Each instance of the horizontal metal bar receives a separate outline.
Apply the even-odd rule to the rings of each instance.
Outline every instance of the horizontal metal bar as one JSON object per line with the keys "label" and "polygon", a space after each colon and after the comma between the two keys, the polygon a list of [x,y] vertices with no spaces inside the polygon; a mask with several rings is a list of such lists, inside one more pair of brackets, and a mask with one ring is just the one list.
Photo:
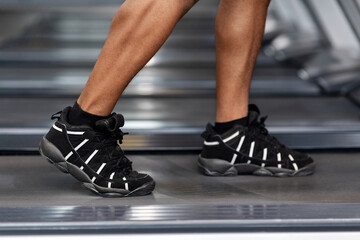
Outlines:
{"label": "horizontal metal bar", "polygon": [[[56,49],[33,51],[8,50],[4,51],[0,51],[0,64],[21,63],[33,65],[37,65],[41,64],[41,66],[58,64],[62,66],[81,67],[85,66],[89,67],[94,64],[100,52],[100,49],[91,49]],[[170,67],[174,66],[191,67],[195,66],[198,67],[215,67],[215,51],[208,50],[182,51],[181,49],[175,50],[162,49],[148,62],[146,66],[151,67]],[[259,55],[258,60],[258,65],[265,66],[271,66],[275,65],[275,61],[262,55]]]}
{"label": "horizontal metal bar", "polygon": [[[124,150],[137,151],[180,150],[201,150],[202,142],[200,135],[203,130],[202,128],[180,128],[176,129],[163,129],[131,130],[132,135],[126,136],[123,146]],[[360,131],[358,127],[357,130],[339,131],[338,132],[330,130],[327,133],[325,130],[317,132],[304,132],[299,129],[297,131],[272,133],[279,140],[291,148],[304,149],[315,149],[360,148]],[[44,134],[46,133],[47,129],[1,129],[0,138],[0,151],[37,151],[39,142]]]}
{"label": "horizontal metal bar", "polygon": [[[267,98],[251,98],[251,102],[258,104],[265,114],[270,113],[271,117],[266,124],[269,130],[285,144],[291,147],[298,148],[354,148],[360,146],[360,132],[359,109],[345,98],[339,97],[313,97],[301,98],[287,97]],[[202,98],[196,97],[190,98],[177,98],[171,97],[162,99],[136,97],[138,98],[125,98],[120,100],[114,111],[123,113],[127,120],[123,129],[133,134],[126,137],[124,147],[137,150],[166,149],[200,149],[202,145],[200,135],[208,121],[212,121],[216,112],[214,98]],[[76,100],[71,98],[54,98],[50,99],[30,98],[1,98],[0,107],[3,114],[0,120],[0,127],[4,134],[0,136],[1,150],[25,149],[36,150],[41,137],[51,125],[49,114],[56,110],[72,104]]]}
{"label": "horizontal metal bar", "polygon": [[311,229],[323,227],[335,229],[346,227],[359,228],[360,220],[360,205],[343,203],[335,204],[315,204],[299,204],[277,205],[270,204],[258,205],[159,205],[133,206],[94,206],[90,207],[70,206],[34,207],[0,208],[1,217],[0,224],[0,231],[53,230],[89,230],[96,229],[100,231],[105,229],[146,231],[154,231],[176,229],[180,231],[184,229],[199,231],[219,230],[228,231],[235,228],[239,231],[267,228],[269,230],[292,228],[294,227]]}
{"label": "horizontal metal bar", "polygon": [[[210,233],[167,233],[147,234],[145,237],[149,239],[166,240],[170,239],[175,240],[190,239],[211,240],[215,240],[223,238],[229,240],[247,239],[258,240],[289,240],[287,239],[298,240],[306,239],[313,240],[337,240],[341,238],[349,240],[358,240],[360,237],[360,232],[352,231],[347,232],[343,231],[319,232],[300,232],[284,232],[280,233],[268,232],[258,232],[246,233],[242,232],[230,233],[226,232]],[[145,238],[144,234],[140,233],[123,234],[123,233],[114,234],[114,233],[93,234],[85,233],[79,234],[63,234],[59,235],[51,234],[31,234],[30,236],[18,235],[13,239],[17,240],[28,239],[32,237],[40,240],[44,239],[61,240],[65,239],[92,240],[96,240],[100,238],[104,240],[111,240],[121,238],[132,240],[140,240]],[[0,239],[8,239],[8,236],[0,237]]]}
{"label": "horizontal metal bar", "polygon": [[[209,76],[209,80],[196,79],[196,75],[193,79],[167,79],[162,77],[154,78],[155,77],[138,76],[133,79],[131,83],[124,92],[123,96],[176,96],[180,97],[197,96],[215,96],[215,81],[214,76]],[[71,77],[49,76],[49,79],[41,80],[36,79],[0,80],[0,94],[3,96],[20,96],[35,97],[78,96],[83,88],[87,80],[88,76],[80,77]],[[299,80],[291,79],[274,79],[263,77],[255,77],[252,83],[250,91],[251,96],[271,95],[294,96],[315,96],[320,94],[320,89],[311,83]]]}

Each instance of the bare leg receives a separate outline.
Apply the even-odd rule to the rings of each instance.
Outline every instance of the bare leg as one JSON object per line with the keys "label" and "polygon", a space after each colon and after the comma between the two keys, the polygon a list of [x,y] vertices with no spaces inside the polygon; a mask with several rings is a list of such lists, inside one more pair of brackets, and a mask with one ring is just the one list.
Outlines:
{"label": "bare leg", "polygon": [[248,112],[248,103],[250,83],[254,67],[261,43],[265,24],[267,10],[270,0],[222,0],[219,7],[216,19],[215,27],[216,49],[216,55],[217,59],[216,68],[217,72],[216,76],[217,86],[217,109],[216,122],[227,122],[247,116]]}
{"label": "bare leg", "polygon": [[168,37],[178,21],[198,0],[127,0],[119,9],[112,22],[109,35],[87,83],[78,100],[78,103],[84,111],[97,115],[105,116],[111,113],[118,99],[128,84],[132,79],[160,48]]}

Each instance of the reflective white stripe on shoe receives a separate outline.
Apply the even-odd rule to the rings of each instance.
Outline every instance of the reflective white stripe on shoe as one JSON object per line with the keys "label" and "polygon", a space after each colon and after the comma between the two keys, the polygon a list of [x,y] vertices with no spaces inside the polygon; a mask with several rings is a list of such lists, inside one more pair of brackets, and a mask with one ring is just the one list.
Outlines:
{"label": "reflective white stripe on shoe", "polygon": [[[249,153],[249,157],[253,157],[253,153],[255,145],[255,141],[251,142],[251,144]],[[251,160],[248,160],[247,163],[250,164],[251,162]]]}
{"label": "reflective white stripe on shoe", "polygon": [[[225,139],[223,139],[223,142],[227,142],[231,140],[239,135],[239,131],[237,132]],[[212,146],[213,145],[219,145],[219,142],[217,141],[210,142],[204,141],[204,145]]]}
{"label": "reflective white stripe on shoe", "polygon": [[79,150],[85,143],[89,141],[89,139],[86,139],[82,141],[79,145],[75,147],[75,150]]}
{"label": "reflective white stripe on shoe", "polygon": [[[77,146],[75,148],[76,151],[82,147],[85,143],[89,141],[89,139],[86,139],[84,140]],[[73,154],[72,150],[65,158],[65,160],[68,160]]]}
{"label": "reflective white stripe on shoe", "polygon": [[[237,152],[239,152],[244,141],[245,137],[246,136],[242,136],[236,149]],[[237,155],[238,154],[234,153],[231,163],[232,164],[234,164],[237,157]]]}
{"label": "reflective white stripe on shoe", "polygon": [[[264,148],[263,152],[263,156],[262,160],[265,161],[267,160],[267,148]],[[265,163],[263,163],[262,162],[261,167],[265,167]]]}
{"label": "reflective white stripe on shoe", "polygon": [[293,162],[292,164],[294,168],[295,171],[298,171],[298,167],[296,163],[294,163],[294,159],[292,155],[290,154],[288,155],[289,159]]}
{"label": "reflective white stripe on shoe", "polygon": [[71,151],[65,158],[65,160],[67,160],[72,156],[73,152]]}
{"label": "reflective white stripe on shoe", "polygon": [[[97,153],[99,150],[95,150],[87,159],[85,162],[85,164],[88,164],[91,160]],[[82,171],[84,167],[82,166],[80,168]]]}
{"label": "reflective white stripe on shoe", "polygon": [[[125,183],[125,188],[128,192],[129,191],[128,184],[129,183]],[[123,180],[126,181],[126,177],[123,177]]]}
{"label": "reflective white stripe on shoe", "polygon": [[[67,131],[66,130],[67,134],[74,135],[82,135],[86,132],[83,131],[81,132],[79,131],[80,132],[75,131]],[[57,127],[54,123],[52,127],[56,130],[60,132],[62,132],[62,129],[58,127]]]}
{"label": "reflective white stripe on shoe", "polygon": [[[104,167],[105,167],[106,163],[102,163],[102,164],[99,169],[98,169],[96,173],[99,174],[100,174],[100,173]],[[92,179],[92,181],[93,183],[96,179],[95,175]]]}
{"label": "reflective white stripe on shoe", "polygon": [[[114,172],[110,175],[109,179],[112,180],[115,174],[115,172]],[[108,188],[111,188],[112,184],[112,182],[108,182]]]}
{"label": "reflective white stripe on shoe", "polygon": [[[281,162],[281,153],[279,153],[278,152],[277,157],[278,162]],[[282,168],[281,164],[278,164],[278,168]]]}

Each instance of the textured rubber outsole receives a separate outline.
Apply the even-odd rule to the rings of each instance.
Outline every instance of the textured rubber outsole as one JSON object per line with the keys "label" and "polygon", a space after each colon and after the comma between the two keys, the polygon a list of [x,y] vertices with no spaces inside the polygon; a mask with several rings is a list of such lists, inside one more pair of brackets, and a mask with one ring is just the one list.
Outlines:
{"label": "textured rubber outsole", "polygon": [[294,177],[305,176],[313,174],[315,170],[315,163],[312,163],[296,171],[291,169],[271,167],[263,167],[253,164],[244,163],[240,164],[232,164],[226,160],[216,159],[210,159],[204,158],[199,155],[198,164],[198,168],[201,173],[208,176],[230,176],[250,174],[258,176],[284,177]]}
{"label": "textured rubber outsole", "polygon": [[92,182],[90,178],[77,166],[65,160],[59,149],[44,137],[43,138],[40,143],[39,147],[39,151],[41,155],[62,172],[71,175],[79,181],[80,181],[85,188],[90,190],[95,193],[103,197],[120,197],[141,196],[150,194],[154,190],[155,186],[154,180],[143,185],[132,191],[116,188],[108,188],[100,186]]}

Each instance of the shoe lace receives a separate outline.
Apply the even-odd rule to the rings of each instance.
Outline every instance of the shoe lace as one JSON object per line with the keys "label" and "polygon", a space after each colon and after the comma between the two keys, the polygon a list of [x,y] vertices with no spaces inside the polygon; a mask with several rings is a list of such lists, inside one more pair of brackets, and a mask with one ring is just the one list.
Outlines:
{"label": "shoe lace", "polygon": [[[122,127],[124,123],[123,115],[114,113],[107,119],[100,120],[96,123],[96,127],[98,131],[96,132],[96,136],[101,144],[102,148],[107,150],[111,165],[112,165],[114,170],[117,170],[125,175],[131,174],[129,173],[134,172],[132,168],[132,162],[125,156],[123,151],[120,146],[122,143],[123,137],[129,133],[121,131],[120,127]],[[53,114],[51,117],[52,120],[56,119],[59,120],[63,112],[64,111],[60,111]]]}
{"label": "shoe lace", "polygon": [[113,114],[109,119],[101,120],[97,123],[97,127],[101,129],[97,134],[98,139],[101,144],[102,148],[107,150],[109,159],[111,164],[114,169],[126,175],[130,174],[133,171],[132,166],[132,162],[125,156],[123,151],[120,146],[122,143],[124,135],[126,135],[129,133],[121,131],[120,127],[124,123],[120,123],[118,119],[122,118],[122,115],[118,114]]}
{"label": "shoe lace", "polygon": [[265,121],[267,120],[268,116],[264,116],[259,118],[257,118],[249,124],[250,128],[249,129],[254,132],[252,133],[259,134],[259,133],[262,134],[265,138],[266,140],[281,148],[283,148],[285,147],[282,143],[277,140],[277,138],[269,134],[269,132],[267,128],[266,129]]}

